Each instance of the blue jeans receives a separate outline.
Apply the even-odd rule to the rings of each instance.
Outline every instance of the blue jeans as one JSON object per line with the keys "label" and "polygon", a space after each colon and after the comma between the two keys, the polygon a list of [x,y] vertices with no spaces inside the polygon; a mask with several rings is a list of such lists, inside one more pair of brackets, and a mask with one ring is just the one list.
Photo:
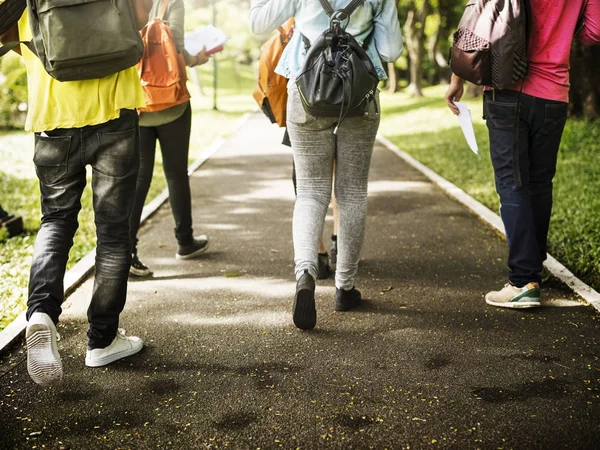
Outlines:
{"label": "blue jeans", "polygon": [[45,312],[56,324],[62,311],[61,306],[64,299],[64,288],[63,281],[69,254],[78,225],[77,217],[81,207],[80,199],[86,184],[86,165],[92,165],[93,204],[97,237],[97,247],[94,284],[91,302],[88,311],[88,349],[104,348],[112,342],[117,332],[119,316],[125,305],[128,275],[131,257],[130,249],[129,224],[138,169],[138,114],[132,110],[122,110],[120,118],[98,125],[69,129],[58,129],[35,135],[34,161],[41,191],[42,223],[36,239],[30,277],[27,319],[35,312]]}
{"label": "blue jeans", "polygon": [[[487,91],[484,96],[484,112],[489,132],[491,159],[495,174],[496,189],[500,199],[500,214],[505,227],[509,249],[508,262],[510,283],[519,288],[530,282],[541,282],[540,274],[547,250],[547,239],[552,208],[553,178],[556,172],[557,157],[568,112],[568,103],[542,99],[513,91]],[[515,138],[518,144],[518,159],[514,158]],[[521,179],[519,184],[516,173]]]}

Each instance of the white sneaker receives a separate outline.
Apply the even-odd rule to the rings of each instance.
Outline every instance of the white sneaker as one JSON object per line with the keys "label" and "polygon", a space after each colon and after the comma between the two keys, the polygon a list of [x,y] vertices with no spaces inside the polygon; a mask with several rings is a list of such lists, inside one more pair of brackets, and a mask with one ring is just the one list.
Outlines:
{"label": "white sneaker", "polygon": [[520,309],[538,307],[541,305],[540,300],[540,288],[538,283],[529,283],[520,289],[508,283],[499,291],[495,291],[489,292],[486,296],[486,303],[493,306],[508,308],[516,308]]}
{"label": "white sneaker", "polygon": [[26,329],[27,361],[28,372],[34,382],[40,385],[45,386],[56,384],[63,380],[63,368],[57,345],[57,333],[56,328],[51,318],[45,313],[36,313],[32,314]]}
{"label": "white sneaker", "polygon": [[110,345],[104,348],[88,350],[87,349],[85,363],[87,367],[97,367],[104,366],[118,360],[137,353],[143,348],[143,342],[139,337],[133,336],[126,336],[124,329],[118,329],[116,337]]}

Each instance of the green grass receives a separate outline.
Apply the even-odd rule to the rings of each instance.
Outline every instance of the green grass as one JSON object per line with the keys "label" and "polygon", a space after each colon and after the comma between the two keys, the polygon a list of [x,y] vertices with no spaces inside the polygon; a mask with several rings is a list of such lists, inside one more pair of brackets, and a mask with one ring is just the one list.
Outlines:
{"label": "green grass", "polygon": [[[0,203],[5,210],[23,217],[26,230],[24,235],[8,239],[4,231],[0,229],[0,331],[25,309],[29,271],[33,252],[33,246],[40,223],[39,188],[33,164],[33,135],[27,132],[0,132],[0,159],[3,163],[0,167]],[[193,117],[190,156],[190,162],[198,158],[212,142],[231,133],[239,117],[256,108],[251,95],[255,82],[254,67],[236,64],[231,60],[220,60],[219,65],[218,111],[213,111],[212,63],[198,68],[199,79],[203,89],[203,96],[195,83],[189,83],[192,95]],[[82,210],[79,216],[80,225],[70,254],[68,269],[95,247],[96,240],[91,203],[91,190],[88,184],[82,199]],[[153,182],[148,197],[148,202],[166,187],[160,152],[157,153]]]}
{"label": "green grass", "polygon": [[[398,146],[435,171],[461,188],[494,211],[498,210],[499,204],[493,181],[493,171],[489,155],[489,142],[485,123],[482,119],[482,99],[466,100],[472,112],[479,149],[479,156],[474,155],[468,147],[456,119],[447,108],[443,98],[445,87],[439,86],[425,89],[425,98],[413,99],[403,94],[382,95],[383,117],[381,132]],[[554,206],[549,241],[549,252],[583,280],[596,289],[600,288],[600,121],[590,122],[579,120],[569,120],[564,133],[559,158],[557,175],[554,184]]]}

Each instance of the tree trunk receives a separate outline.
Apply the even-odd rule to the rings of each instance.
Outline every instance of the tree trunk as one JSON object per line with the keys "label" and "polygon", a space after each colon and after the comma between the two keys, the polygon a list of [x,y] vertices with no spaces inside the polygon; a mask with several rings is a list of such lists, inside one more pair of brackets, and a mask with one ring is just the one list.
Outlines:
{"label": "tree trunk", "polygon": [[416,97],[422,97],[423,65],[423,60],[425,52],[425,23],[431,8],[429,0],[424,0],[422,7],[419,10],[413,2],[410,7],[407,16],[405,27],[406,44],[410,61],[410,83],[408,89],[409,94]]}
{"label": "tree trunk", "polygon": [[388,92],[393,93],[397,92],[398,83],[398,79],[396,70],[395,65],[393,62],[388,62]]}

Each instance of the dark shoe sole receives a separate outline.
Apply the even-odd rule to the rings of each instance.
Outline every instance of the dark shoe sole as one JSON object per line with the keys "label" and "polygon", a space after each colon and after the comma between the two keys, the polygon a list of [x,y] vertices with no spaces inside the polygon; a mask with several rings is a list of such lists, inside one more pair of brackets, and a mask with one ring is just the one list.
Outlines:
{"label": "dark shoe sole", "polygon": [[314,290],[307,288],[302,288],[296,292],[293,308],[293,321],[296,327],[303,330],[312,330],[316,325],[316,311],[314,295]]}

